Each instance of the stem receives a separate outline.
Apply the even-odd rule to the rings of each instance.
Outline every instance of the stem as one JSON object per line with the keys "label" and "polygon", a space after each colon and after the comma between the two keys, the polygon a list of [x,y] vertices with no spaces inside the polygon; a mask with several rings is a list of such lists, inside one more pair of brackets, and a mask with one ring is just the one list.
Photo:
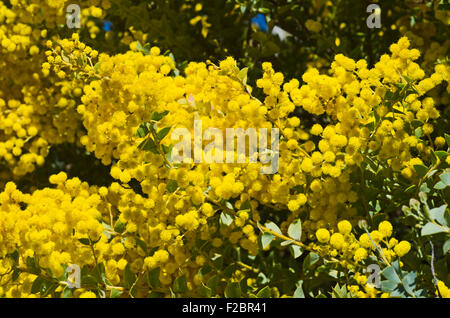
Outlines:
{"label": "stem", "polygon": [[165,163],[170,169],[174,168],[174,167],[168,160],[164,152],[160,143],[160,141],[156,133],[155,128],[154,130],[152,126],[150,130],[156,145],[159,153],[162,155]]}
{"label": "stem", "polygon": [[91,244],[90,245],[91,251],[92,251],[95,263],[95,267],[96,266],[98,265],[98,261],[95,253],[94,244],[92,244],[92,240],[89,238]]}
{"label": "stem", "polygon": [[438,287],[437,279],[436,276],[434,268],[434,247],[431,241],[429,241],[431,248],[431,270],[433,277],[433,282],[435,286],[437,291],[440,298],[442,298],[442,296]]}
{"label": "stem", "polygon": [[239,261],[235,263],[243,267],[244,267],[244,268],[254,272],[255,273],[259,273],[259,270],[252,267],[251,266],[244,263],[240,261]]}
{"label": "stem", "polygon": [[380,254],[383,260],[387,266],[392,266],[386,258],[383,252],[381,247],[377,244],[375,243],[371,237],[369,232],[368,232],[367,228],[364,228],[369,238],[376,249]]}

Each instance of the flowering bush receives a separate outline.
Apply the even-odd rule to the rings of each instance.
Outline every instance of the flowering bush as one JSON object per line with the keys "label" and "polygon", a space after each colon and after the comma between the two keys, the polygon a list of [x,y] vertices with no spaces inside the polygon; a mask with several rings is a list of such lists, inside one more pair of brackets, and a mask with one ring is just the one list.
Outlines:
{"label": "flowering bush", "polygon": [[[449,121],[450,66],[446,57],[449,44],[438,30],[448,27],[448,8],[436,2],[416,7],[388,5],[388,18],[397,22],[388,28],[399,39],[388,44],[380,33],[380,48],[347,54],[363,40],[352,43],[353,36],[334,38],[334,56],[328,57],[323,45],[336,35],[334,14],[345,15],[349,5],[333,5],[325,1],[309,1],[297,7],[287,4],[266,8],[257,1],[219,1],[225,14],[211,14],[203,1],[158,1],[133,7],[128,1],[91,0],[81,3],[81,29],[66,28],[66,1],[0,1],[0,70],[0,294],[4,297],[427,297],[450,297],[448,265],[450,246],[450,149]],[[244,163],[173,161],[173,130],[185,127],[195,144],[195,122],[201,121],[203,130],[214,128],[223,133],[230,128],[279,128],[278,168],[271,174],[261,173],[262,162],[250,162],[250,149]],[[281,43],[279,37],[253,29],[245,19],[258,10],[272,17],[271,27],[291,9],[310,19],[305,22],[307,45],[298,48],[297,39]],[[236,19],[232,32],[245,28],[258,44],[247,39],[239,46],[219,27]],[[161,32],[167,22],[154,12],[178,12],[173,19],[184,18],[174,42],[165,32],[178,28],[175,24]],[[182,46],[200,37],[202,45],[189,52]],[[413,10],[418,22],[405,24],[405,17]],[[208,147],[208,140],[203,140],[204,156],[216,156]],[[104,19],[112,19],[113,30],[102,29]],[[70,274],[74,264],[80,269],[79,276]],[[319,37],[319,29],[326,29],[326,39]],[[285,48],[274,49],[273,39]],[[153,17],[148,25],[144,22],[150,13]],[[368,28],[364,25],[347,26],[358,29]],[[365,39],[370,42],[373,35],[370,30]],[[225,155],[237,158],[237,150]],[[138,18],[129,18],[136,10]],[[236,52],[236,59],[226,55]]]}

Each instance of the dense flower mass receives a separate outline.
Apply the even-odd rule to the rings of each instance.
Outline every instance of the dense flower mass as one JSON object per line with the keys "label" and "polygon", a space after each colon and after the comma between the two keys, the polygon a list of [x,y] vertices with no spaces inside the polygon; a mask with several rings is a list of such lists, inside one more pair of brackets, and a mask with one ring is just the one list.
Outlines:
{"label": "dense flower mass", "polygon": [[[63,34],[58,31],[65,22],[65,1],[18,1],[0,2],[0,237],[0,296],[5,297],[207,297],[216,296],[237,297],[268,296],[279,297],[330,297],[450,297],[446,257],[449,251],[450,136],[448,126],[448,97],[450,93],[450,65],[445,58],[448,41],[421,54],[424,39],[402,25],[402,36],[371,66],[366,59],[355,59],[336,53],[328,67],[310,66],[300,77],[286,78],[273,62],[263,62],[254,83],[233,56],[214,61],[189,61],[182,72],[173,55],[165,53],[158,45],[144,45],[132,39],[148,39],[148,35],[132,28],[127,33],[102,32],[98,24],[112,7],[109,0],[88,0],[81,12],[82,29]],[[262,173],[263,162],[251,162],[248,142],[244,162],[224,163],[224,157],[238,158],[237,149],[217,155],[210,143],[226,144],[225,135],[228,128],[278,128],[280,133],[278,170],[274,173]],[[71,165],[51,156],[51,149],[65,143],[79,148],[108,168],[110,182],[89,183],[65,172]],[[216,158],[212,164],[204,160],[176,163],[172,159],[172,149],[177,141],[170,134],[177,128],[185,128],[193,145],[197,143],[194,130],[199,121],[203,132],[211,127],[222,133],[202,138],[203,157]],[[125,51],[103,49],[92,40],[104,41],[115,36],[130,47]],[[67,268],[73,264],[80,268],[79,286],[73,288]],[[379,285],[370,280],[369,265],[378,265],[383,281]],[[418,256],[435,263],[435,244],[444,260],[436,266],[420,264]],[[322,23],[309,19],[304,26],[312,33],[321,32]],[[44,186],[26,183],[45,171]],[[436,11],[436,20],[448,22],[448,11]],[[48,173],[46,162],[53,160],[58,172]],[[201,30],[203,38],[208,36],[206,21]],[[267,143],[267,153],[274,153]]]}

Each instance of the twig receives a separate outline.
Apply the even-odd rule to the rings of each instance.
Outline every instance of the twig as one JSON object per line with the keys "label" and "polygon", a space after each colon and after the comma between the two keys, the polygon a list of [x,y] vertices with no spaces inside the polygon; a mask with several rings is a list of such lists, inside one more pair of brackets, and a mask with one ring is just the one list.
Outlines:
{"label": "twig", "polygon": [[442,298],[442,296],[440,292],[438,287],[438,283],[435,272],[434,267],[434,247],[432,243],[432,241],[429,241],[431,248],[431,270],[433,277],[433,282],[435,286],[437,291],[440,298]]}

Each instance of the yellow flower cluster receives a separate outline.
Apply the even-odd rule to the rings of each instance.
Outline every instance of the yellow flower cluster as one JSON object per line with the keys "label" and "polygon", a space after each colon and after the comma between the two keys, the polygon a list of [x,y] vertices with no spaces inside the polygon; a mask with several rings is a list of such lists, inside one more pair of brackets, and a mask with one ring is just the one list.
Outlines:
{"label": "yellow flower cluster", "polygon": [[[150,121],[152,111],[168,108],[169,102],[174,108],[174,101],[181,97],[183,93],[179,81],[166,75],[175,67],[173,62],[169,57],[159,56],[159,48],[153,47],[150,55],[144,56],[136,51],[110,57],[102,53],[98,59],[98,68],[97,73],[98,79],[85,86],[83,90],[84,94],[81,99],[82,104],[77,107],[78,113],[82,115],[83,123],[88,132],[80,141],[88,150],[93,152],[106,165],[110,164],[113,158],[117,159],[122,158],[124,167],[130,159],[129,165],[133,165],[139,162],[140,155],[138,153],[135,136],[137,127],[144,121]],[[122,176],[116,177],[126,183],[129,179],[126,173]],[[151,87],[147,83],[152,83]]]}
{"label": "yellow flower cluster", "polygon": [[[10,255],[18,248],[20,290],[13,284],[6,284],[0,292],[6,295],[29,295],[33,274],[28,272],[27,258],[33,258],[55,278],[65,273],[62,264],[94,265],[103,261],[107,279],[114,285],[121,285],[127,268],[139,277],[159,266],[163,293],[168,295],[171,284],[182,273],[186,276],[190,292],[196,296],[196,289],[210,277],[198,274],[199,269],[225,244],[240,246],[252,255],[259,253],[257,224],[261,221],[260,208],[267,205],[276,211],[288,210],[291,214],[280,226],[283,230],[300,215],[308,221],[303,222],[304,240],[318,240],[309,246],[325,258],[337,258],[340,263],[358,273],[358,266],[382,243],[382,259],[389,262],[408,253],[411,247],[408,242],[390,238],[394,229],[388,221],[380,223],[378,229],[356,239],[351,228],[358,218],[354,204],[359,196],[350,181],[350,176],[368,155],[388,163],[396,171],[411,179],[416,177],[413,165],[430,155],[431,147],[418,140],[408,128],[415,119],[419,120],[424,134],[429,135],[433,131],[432,120],[440,116],[433,99],[423,95],[444,81],[449,82],[449,67],[440,63],[429,78],[415,61],[419,56],[419,50],[410,49],[407,37],[391,46],[391,55],[384,55],[374,68],[368,69],[365,60],[355,61],[342,55],[336,55],[329,75],[320,74],[317,69],[310,69],[302,76],[303,86],[296,78],[288,81],[268,63],[262,64],[263,74],[256,84],[264,96],[264,101],[252,96],[253,88],[246,83],[245,70],[240,70],[232,57],[218,63],[189,63],[183,76],[171,75],[176,63],[154,46],[146,55],[136,49],[117,55],[100,54],[80,41],[76,33],[69,39],[47,39],[46,31],[32,36],[25,26],[22,33],[47,47],[47,51],[39,52],[27,44],[23,54],[42,55],[40,66],[29,66],[37,74],[31,79],[17,78],[14,85],[24,84],[22,91],[15,91],[6,99],[6,92],[0,91],[0,155],[17,176],[32,171],[35,163],[42,164],[50,143],[78,142],[106,165],[112,165],[110,174],[117,181],[106,187],[90,186],[77,178],[69,179],[63,172],[48,179],[55,186],[24,195],[11,181],[0,195],[0,272],[7,272],[12,266]],[[188,129],[193,137],[195,120],[202,120],[202,130],[218,127],[224,137],[227,128],[279,128],[281,137],[279,147],[279,169],[275,175],[260,174],[262,163],[187,163],[173,165],[162,151],[173,143],[169,136],[155,141],[156,153],[138,148],[145,139],[135,135],[142,122],[159,130],[165,127]],[[297,107],[315,116],[329,116],[330,122],[325,128],[318,124],[308,127],[293,113]],[[13,45],[1,37],[13,28],[14,15],[8,8],[0,7],[7,24],[0,28],[1,50],[14,51]],[[390,105],[386,105],[387,96],[396,94],[398,86],[414,88],[414,93]],[[198,239],[212,242],[213,249],[206,252],[194,248]],[[219,226],[218,210],[227,212],[232,221],[226,226]],[[127,185],[133,180],[140,184],[143,193],[138,194]],[[93,297],[93,292],[83,289],[77,291],[79,297]],[[139,291],[143,296],[151,288],[140,280]],[[101,18],[101,12],[91,7],[88,14]],[[368,286],[359,296],[377,294]],[[49,8],[55,8],[65,1],[49,1]],[[363,287],[363,278],[357,274],[354,279]],[[53,86],[45,89],[45,79],[52,80]],[[1,277],[0,283],[11,278],[12,273]],[[159,121],[152,115],[166,113]],[[202,149],[211,141],[203,139]],[[55,22],[60,22],[62,15],[56,15]],[[99,31],[92,27],[93,37]],[[313,31],[319,26],[310,23]]]}
{"label": "yellow flower cluster", "polygon": [[[424,19],[413,24],[411,24],[409,17],[404,17],[400,18],[392,27],[392,29],[398,29],[401,34],[408,37],[413,42],[414,46],[419,48],[423,53],[424,59],[422,67],[428,71],[432,69],[435,62],[437,60],[445,57],[447,50],[450,45],[450,41],[445,41],[441,43],[436,42],[436,37],[439,33],[439,28],[435,22],[430,19]],[[427,14],[434,17],[445,25],[450,23],[448,11],[439,9],[440,2],[434,2],[431,6],[425,5],[420,6],[423,15]]]}
{"label": "yellow flower cluster", "polygon": [[[63,73],[59,73],[60,77],[45,79],[48,72],[46,66],[40,67],[46,55],[43,49],[49,39],[58,39],[54,31],[61,25],[66,25],[66,7],[71,2],[63,0],[45,0],[34,1],[16,0],[9,2],[8,7],[4,2],[0,2],[0,72],[2,76],[2,84],[0,90],[0,162],[8,169],[2,169],[1,182],[22,176],[33,171],[35,167],[43,164],[48,153],[48,146],[65,142],[76,143],[82,134],[80,122],[74,107],[82,92],[81,88],[73,82],[64,80]],[[84,27],[90,16],[99,18],[104,15],[100,5],[106,10],[110,5],[108,0],[91,0],[83,2],[81,13],[81,23]],[[40,25],[41,29],[32,29],[31,25]],[[65,58],[60,56],[56,59],[60,61]]]}
{"label": "yellow flower cluster", "polygon": [[317,241],[321,244],[312,243],[312,247],[320,253],[334,257],[340,257],[343,265],[352,264],[352,260],[356,262],[355,264],[362,262],[369,256],[372,251],[376,252],[382,242],[385,246],[382,250],[382,256],[386,261],[391,262],[397,257],[401,257],[407,254],[411,247],[410,243],[406,241],[398,242],[396,238],[391,238],[393,231],[393,227],[391,223],[387,221],[381,222],[378,226],[378,230],[371,231],[363,234],[357,239],[352,232],[352,224],[347,220],[342,220],[337,225],[337,231],[332,230],[332,235],[329,230],[322,228],[318,229],[315,234]]}
{"label": "yellow flower cluster", "polygon": [[[51,176],[50,181],[58,186],[54,189],[48,188],[36,191],[31,194],[25,194],[18,190],[13,182],[7,183],[4,190],[0,195],[0,213],[2,217],[0,223],[1,248],[0,253],[2,260],[2,272],[7,272],[7,268],[12,265],[11,260],[4,257],[18,251],[18,267],[24,270],[20,277],[26,281],[31,275],[28,260],[30,258],[34,258],[39,266],[48,269],[53,277],[59,277],[65,273],[62,264],[93,264],[92,251],[88,248],[84,248],[78,239],[87,238],[94,240],[99,239],[103,231],[103,227],[99,221],[102,214],[101,198],[97,193],[97,187],[90,187],[86,182],[82,182],[77,178],[67,180],[65,173]],[[30,292],[28,284],[24,284],[21,293],[25,296]],[[4,293],[9,294],[8,290],[16,284],[5,285]],[[11,275],[2,276],[2,283],[11,279]]]}
{"label": "yellow flower cluster", "polygon": [[357,238],[352,232],[352,224],[347,220],[343,220],[338,223],[336,229],[331,229],[331,233],[327,228],[321,228],[316,231],[315,236],[318,243],[311,243],[308,247],[326,259],[334,260],[347,270],[353,272],[352,277],[356,284],[354,285],[349,285],[349,290],[354,294],[361,298],[372,297],[385,297],[389,294],[382,293],[373,286],[367,283],[367,277],[365,273],[368,264],[369,256],[373,255],[381,261],[388,265],[394,260],[407,254],[412,247],[408,241],[399,241],[395,238],[391,237],[393,233],[393,225],[388,221],[379,222],[378,229],[370,232],[364,233]]}

